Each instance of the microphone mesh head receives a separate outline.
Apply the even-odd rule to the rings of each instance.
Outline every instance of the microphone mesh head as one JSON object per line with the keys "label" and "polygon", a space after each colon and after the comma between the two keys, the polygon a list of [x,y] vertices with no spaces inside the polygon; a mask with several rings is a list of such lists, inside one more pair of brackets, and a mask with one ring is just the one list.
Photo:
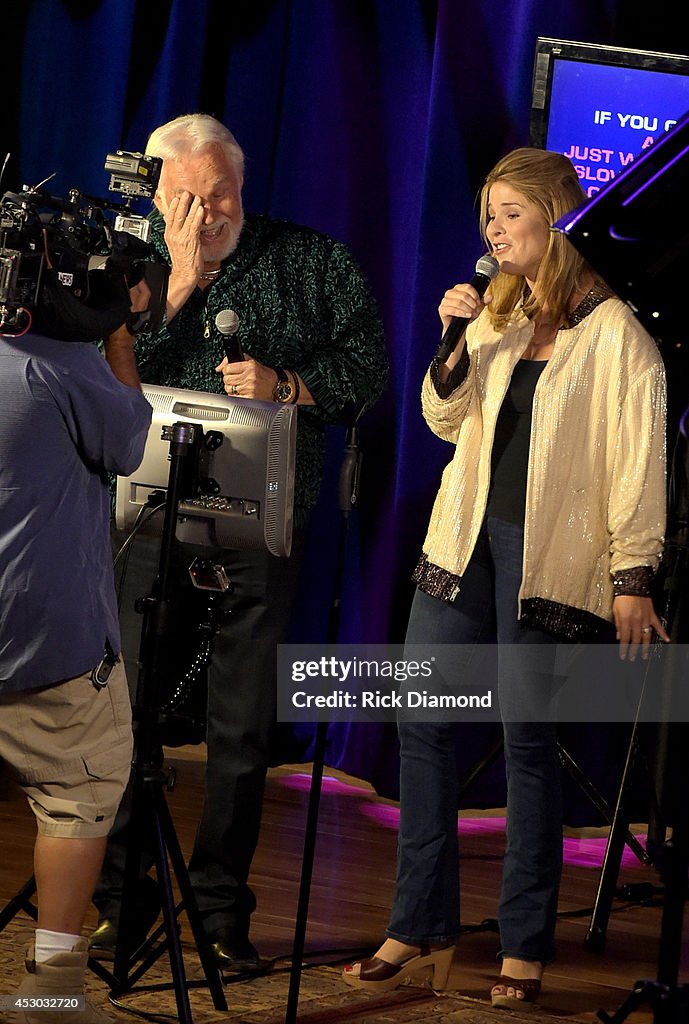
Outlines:
{"label": "microphone mesh head", "polygon": [[486,252],[477,262],[475,268],[476,273],[480,274],[486,277],[490,280],[493,280],[499,271],[499,263],[494,257],[487,253]]}
{"label": "microphone mesh head", "polygon": [[216,314],[215,322],[215,326],[222,335],[226,336],[234,334],[237,330],[239,326],[239,318],[235,311],[231,309],[223,309]]}

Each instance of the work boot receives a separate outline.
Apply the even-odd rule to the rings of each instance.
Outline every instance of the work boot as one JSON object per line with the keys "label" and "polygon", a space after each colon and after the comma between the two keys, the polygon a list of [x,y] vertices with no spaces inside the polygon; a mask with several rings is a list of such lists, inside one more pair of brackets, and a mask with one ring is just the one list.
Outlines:
{"label": "work boot", "polygon": [[[28,947],[25,963],[26,974],[15,996],[29,1000],[50,997],[85,996],[84,981],[88,954],[86,940],[81,939],[70,952],[62,952],[54,955],[42,963],[36,963],[33,944]],[[113,1024],[113,1018],[94,1007],[87,1001],[84,1009],[40,1009],[32,1010],[30,1006],[9,1015],[14,1024]]]}

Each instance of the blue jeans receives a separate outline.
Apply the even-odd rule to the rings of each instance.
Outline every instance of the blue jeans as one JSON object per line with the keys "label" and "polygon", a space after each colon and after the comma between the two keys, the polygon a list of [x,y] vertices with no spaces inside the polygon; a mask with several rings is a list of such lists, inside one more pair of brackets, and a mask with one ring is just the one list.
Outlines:
{"label": "blue jeans", "polygon": [[[517,601],[522,573],[523,528],[488,517],[454,601],[445,603],[418,590],[414,598],[406,639],[408,644],[471,644],[491,642],[511,646],[498,652],[498,688],[503,724],[507,778],[507,841],[499,906],[501,956],[546,963],[553,959],[557,902],[562,860],[561,770],[558,762],[556,724],[510,720],[510,710],[530,702],[537,708],[553,684],[540,659],[535,671],[532,645],[551,645],[554,653],[556,640],[546,633],[521,626],[517,620]],[[457,771],[455,751],[456,729],[452,722],[427,723],[399,722],[401,752],[400,823],[396,890],[387,935],[409,944],[450,942],[458,936],[460,922],[457,823]],[[514,645],[528,644],[523,657],[515,657]],[[547,663],[550,652],[539,648]]]}

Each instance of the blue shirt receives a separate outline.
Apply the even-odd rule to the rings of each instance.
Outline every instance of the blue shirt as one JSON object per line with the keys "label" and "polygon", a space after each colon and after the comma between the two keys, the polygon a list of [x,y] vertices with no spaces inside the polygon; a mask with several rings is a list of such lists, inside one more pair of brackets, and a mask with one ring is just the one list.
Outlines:
{"label": "blue shirt", "polygon": [[33,689],[75,677],[99,664],[107,640],[115,654],[121,649],[109,534],[109,472],[128,475],[142,459],[152,408],[139,390],[120,384],[94,345],[63,342],[28,334],[20,338],[0,338],[0,693]]}

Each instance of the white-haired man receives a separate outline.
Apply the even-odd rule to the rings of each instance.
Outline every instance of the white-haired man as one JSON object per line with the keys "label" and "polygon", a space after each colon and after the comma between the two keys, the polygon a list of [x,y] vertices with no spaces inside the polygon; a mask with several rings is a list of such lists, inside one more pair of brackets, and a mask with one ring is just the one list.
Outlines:
{"label": "white-haired man", "polygon": [[[386,385],[387,365],[382,330],[370,291],[355,261],[343,245],[311,229],[261,216],[244,216],[242,201],[244,157],[229,129],[208,115],[194,114],[181,117],[153,131],[146,150],[164,161],[152,219],[154,243],[171,267],[166,323],[154,334],[141,334],[136,348],[143,381],[154,384],[224,392],[244,398],[297,404],[299,408],[295,497],[295,539],[292,556],[283,560],[261,552],[219,550],[211,556],[224,565],[234,587],[222,600],[226,615],[213,643],[207,715],[207,767],[205,801],[189,869],[198,904],[219,965],[227,971],[250,970],[261,962],[249,938],[250,917],[256,904],[247,879],[258,836],[265,778],[276,711],[276,645],[285,638],[295,599],[304,528],[320,487],[326,424],[344,421],[355,410],[376,400]],[[101,918],[90,944],[94,954],[111,955],[116,941],[122,892],[127,812],[126,802],[106,853],[105,869],[95,899]],[[133,599],[146,591],[155,573],[155,553],[145,541],[137,538],[131,558],[135,570],[122,606],[124,646],[135,659],[140,625],[129,613]],[[228,362],[215,323],[216,313],[229,307],[238,314],[243,360]],[[142,932],[158,910],[154,885],[142,878]],[[185,586],[190,553],[180,544],[177,550],[179,587]]]}

